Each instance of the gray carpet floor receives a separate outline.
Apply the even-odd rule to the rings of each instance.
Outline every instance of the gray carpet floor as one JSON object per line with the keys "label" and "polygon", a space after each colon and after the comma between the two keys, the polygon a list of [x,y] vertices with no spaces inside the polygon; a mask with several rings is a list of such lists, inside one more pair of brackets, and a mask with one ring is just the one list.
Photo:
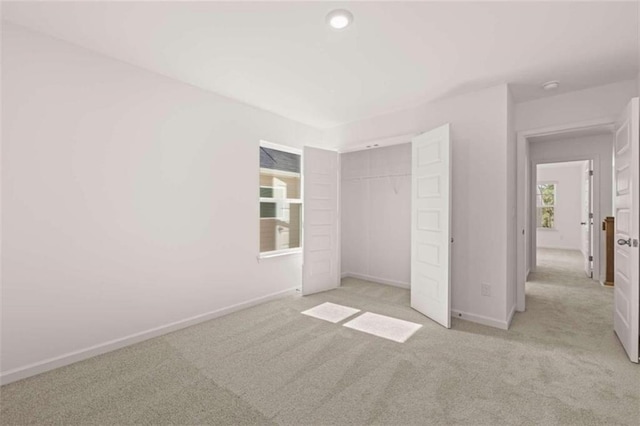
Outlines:
{"label": "gray carpet floor", "polygon": [[[540,267],[527,284],[527,312],[516,314],[509,332],[454,319],[452,330],[445,330],[408,307],[409,294],[406,290],[347,278],[340,289],[307,297],[294,296],[274,301],[5,386],[0,389],[0,423],[9,425],[28,424],[279,424],[301,425],[356,424],[466,424],[470,425],[587,424],[638,424],[640,417],[640,367],[629,362],[612,330],[612,290],[586,278],[580,270],[580,260],[577,253],[545,250],[540,253]],[[301,311],[328,301],[425,325],[404,344],[396,343],[300,314]]]}

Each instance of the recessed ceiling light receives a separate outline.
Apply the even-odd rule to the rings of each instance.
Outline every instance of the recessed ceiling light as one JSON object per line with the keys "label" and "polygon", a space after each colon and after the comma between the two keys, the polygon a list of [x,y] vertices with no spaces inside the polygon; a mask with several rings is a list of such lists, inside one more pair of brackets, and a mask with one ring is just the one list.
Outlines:
{"label": "recessed ceiling light", "polygon": [[346,10],[342,9],[338,9],[330,12],[327,16],[326,20],[329,26],[333,27],[332,28],[340,30],[345,28],[353,22],[353,17],[352,13]]}
{"label": "recessed ceiling light", "polygon": [[543,89],[548,91],[550,90],[554,90],[558,89],[560,84],[559,81],[551,81],[544,83],[542,86]]}

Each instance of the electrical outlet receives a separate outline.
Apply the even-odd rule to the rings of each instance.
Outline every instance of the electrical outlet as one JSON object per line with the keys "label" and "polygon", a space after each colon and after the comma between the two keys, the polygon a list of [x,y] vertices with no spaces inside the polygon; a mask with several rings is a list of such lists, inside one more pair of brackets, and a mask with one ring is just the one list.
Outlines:
{"label": "electrical outlet", "polygon": [[481,292],[482,296],[487,296],[487,297],[491,296],[491,286],[490,284],[482,283],[481,286]]}

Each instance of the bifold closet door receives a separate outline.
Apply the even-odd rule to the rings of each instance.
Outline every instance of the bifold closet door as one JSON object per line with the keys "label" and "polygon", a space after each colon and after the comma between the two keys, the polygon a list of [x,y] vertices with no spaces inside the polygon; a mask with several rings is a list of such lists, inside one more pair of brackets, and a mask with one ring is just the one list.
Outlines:
{"label": "bifold closet door", "polygon": [[448,124],[415,137],[412,141],[412,169],[411,286],[411,307],[447,328],[451,326],[450,240],[451,241],[451,151],[449,123]]}
{"label": "bifold closet door", "polygon": [[315,148],[305,147],[303,153],[303,203],[303,270],[302,291],[303,295],[307,295],[337,288],[340,283],[340,264],[338,203],[339,161],[337,152]]}

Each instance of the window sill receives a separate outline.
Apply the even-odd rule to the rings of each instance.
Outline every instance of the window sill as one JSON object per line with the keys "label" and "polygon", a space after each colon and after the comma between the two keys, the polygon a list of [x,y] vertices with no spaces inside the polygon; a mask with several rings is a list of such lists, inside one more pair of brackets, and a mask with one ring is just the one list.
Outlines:
{"label": "window sill", "polygon": [[298,254],[302,254],[302,248],[295,248],[297,249],[283,250],[268,252],[266,252],[260,253],[257,257],[258,260],[274,258],[292,255]]}
{"label": "window sill", "polygon": [[548,228],[538,227],[537,229],[538,231],[549,232],[557,232],[559,231],[555,228]]}

